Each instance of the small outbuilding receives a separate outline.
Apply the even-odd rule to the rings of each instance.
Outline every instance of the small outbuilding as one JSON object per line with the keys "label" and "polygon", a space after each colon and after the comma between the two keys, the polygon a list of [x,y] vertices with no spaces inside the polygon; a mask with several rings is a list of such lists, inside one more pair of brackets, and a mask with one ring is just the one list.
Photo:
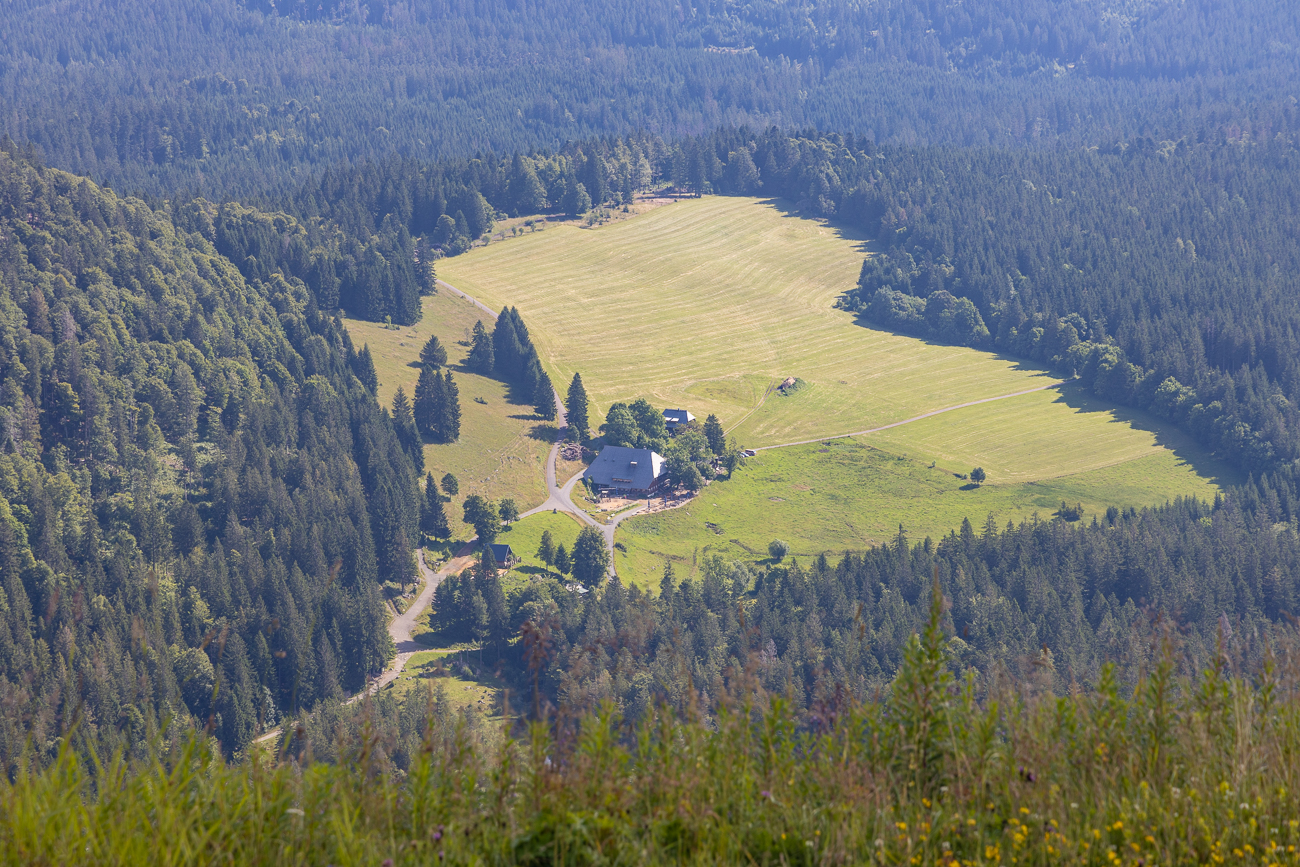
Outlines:
{"label": "small outbuilding", "polygon": [[680,427],[685,426],[696,419],[689,411],[681,409],[665,409],[663,412],[665,427],[670,435],[675,435]]}
{"label": "small outbuilding", "polygon": [[499,568],[504,569],[509,569],[518,564],[520,560],[514,553],[510,545],[503,543],[493,543],[490,547]]}
{"label": "small outbuilding", "polygon": [[614,446],[606,446],[584,473],[584,478],[600,493],[631,497],[651,496],[660,487],[666,477],[665,459],[653,450]]}

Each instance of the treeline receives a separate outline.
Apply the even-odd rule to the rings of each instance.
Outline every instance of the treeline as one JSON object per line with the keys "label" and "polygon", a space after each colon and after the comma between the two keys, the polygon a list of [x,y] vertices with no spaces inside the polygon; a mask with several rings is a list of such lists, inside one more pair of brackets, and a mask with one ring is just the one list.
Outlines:
{"label": "treeline", "polygon": [[0,55],[0,112],[7,134],[37,144],[53,164],[127,189],[167,195],[193,189],[211,199],[286,192],[325,167],[402,155],[422,160],[561,148],[562,143],[650,130],[668,140],[723,126],[840,129],[884,143],[954,146],[1083,146],[1150,133],[1173,140],[1201,129],[1243,129],[1261,140],[1296,131],[1292,94],[1300,35],[1287,0],[1197,0],[1177,6],[1148,4],[1121,11],[1063,0],[982,0],[958,4],[918,0],[864,6],[854,0],[605,4],[577,0],[504,4],[237,0],[52,4],[44,0],[9,3]]}
{"label": "treeline", "polygon": [[[1203,669],[1225,632],[1238,637],[1235,645],[1247,660],[1261,661],[1269,642],[1283,641],[1300,603],[1300,494],[1295,473],[1288,471],[1254,481],[1211,503],[1188,499],[1141,511],[1111,509],[1102,521],[1032,520],[999,528],[990,518],[979,531],[968,521],[941,540],[910,540],[901,529],[893,542],[867,551],[805,562],[748,564],[706,556],[692,576],[680,580],[669,566],[656,595],[614,580],[585,596],[566,589],[558,577],[533,579],[525,588],[486,604],[483,639],[496,642],[516,694],[532,689],[524,646],[502,643],[525,627],[546,629],[550,653],[538,676],[548,699],[562,708],[595,710],[606,699],[637,720],[664,703],[680,712],[722,696],[727,672],[750,666],[765,691],[793,698],[803,709],[840,688],[864,701],[894,678],[910,636],[925,626],[931,581],[936,575],[945,597],[944,627],[952,637],[946,660],[956,674],[975,672],[982,684],[1004,672],[1064,693],[1072,683],[1096,684],[1106,662],[1116,662],[1120,679],[1132,685],[1152,662],[1152,642],[1164,623],[1178,632],[1187,675]],[[432,622],[462,629],[461,638],[473,638],[476,605],[466,591],[439,591]]]}
{"label": "treeline", "polygon": [[857,289],[847,294],[844,304],[879,325],[958,343],[1000,349],[1074,374],[1102,398],[1145,409],[1182,426],[1238,465],[1258,472],[1300,458],[1300,307],[1286,275],[1299,267],[1296,150],[1292,144],[1136,140],[1101,152],[1045,153],[883,152],[857,190],[841,199],[845,215],[875,229],[887,252],[866,262]]}
{"label": "treeline", "polygon": [[9,770],[34,744],[36,761],[52,759],[65,732],[84,748],[137,750],[168,720],[209,727],[230,754],[283,714],[358,687],[391,656],[378,578],[413,576],[420,506],[414,472],[386,414],[354,372],[359,360],[339,322],[321,313],[303,282],[278,272],[246,277],[193,224],[205,210],[197,205],[164,212],[0,150],[0,554],[0,759]]}

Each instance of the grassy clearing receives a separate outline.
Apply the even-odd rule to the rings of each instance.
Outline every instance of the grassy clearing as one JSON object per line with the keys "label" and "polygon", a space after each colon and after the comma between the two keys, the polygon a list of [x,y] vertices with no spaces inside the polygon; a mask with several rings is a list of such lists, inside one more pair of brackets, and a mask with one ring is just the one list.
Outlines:
{"label": "grassy clearing", "polygon": [[[464,645],[418,652],[409,659],[398,677],[384,689],[401,698],[417,690],[424,691],[441,687],[443,695],[454,707],[473,707],[489,718],[500,718],[497,700],[499,690],[503,685],[491,672],[491,650],[484,651],[486,663],[480,665],[478,647],[471,645]],[[454,673],[451,668],[454,660],[464,660],[479,676],[471,677],[463,673]]]}
{"label": "grassy clearing", "polygon": [[[1190,475],[1196,471],[1221,483],[1242,482],[1235,471],[1210,458],[1189,436],[1160,424],[1146,413],[1112,406],[1086,393],[1082,388],[1068,386],[1037,392],[957,410],[868,435],[863,441],[891,452],[908,455],[953,472],[968,472],[975,465],[983,466],[992,482],[1003,483],[1035,481],[1085,472],[1172,451]],[[1167,479],[1152,477],[1152,492],[1169,495],[1193,483],[1178,476]]]}
{"label": "grassy clearing", "polygon": [[1162,491],[1158,501],[1179,496],[1213,497],[1215,484],[1192,473],[1173,451],[1159,448],[1139,458],[1083,472],[1030,482],[998,483],[996,474],[983,487],[974,487],[941,466],[929,467],[930,461],[893,454],[873,447],[872,437],[838,439],[826,443],[760,452],[732,480],[712,484],[687,506],[653,515],[633,518],[621,525],[618,538],[627,551],[615,551],[615,564],[622,578],[647,586],[656,585],[666,560],[671,560],[679,577],[690,575],[711,553],[747,562],[766,562],[768,542],[779,537],[790,544],[792,557],[808,558],[822,552],[861,550],[894,538],[901,523],[910,538],[941,537],[968,517],[979,529],[990,513],[1000,525],[1034,516],[1049,519],[1063,500],[1072,505],[1082,503],[1086,522],[1110,505],[1139,507],[1153,503],[1152,490]]}
{"label": "grassy clearing", "polygon": [[511,584],[526,581],[529,576],[546,572],[545,564],[536,556],[543,532],[549,530],[556,545],[562,544],[571,552],[581,527],[577,519],[569,514],[544,512],[519,520],[499,536],[497,541],[509,544],[515,555],[521,558],[521,563],[511,571],[505,583],[508,592]]}
{"label": "grassy clearing", "polygon": [[[838,228],[788,215],[779,204],[753,199],[710,197],[664,206],[633,219],[590,230],[562,225],[440,262],[441,278],[492,306],[518,305],[557,384],[581,371],[598,413],[614,400],[644,395],[665,406],[685,406],[701,418],[713,411],[746,445],[757,446],[866,429],[962,402],[1009,393],[1056,381],[1011,359],[959,347],[939,346],[858,326],[849,314],[832,308],[836,297],[856,280],[866,245]],[[788,376],[797,376],[809,384],[790,398],[764,397],[769,387]]]}
{"label": "grassy clearing", "polygon": [[345,321],[355,345],[369,344],[380,382],[378,399],[387,407],[399,385],[412,397],[419,372],[413,365],[430,334],[435,332],[446,348],[461,394],[462,426],[460,442],[445,445],[425,444],[425,465],[439,480],[446,471],[457,475],[461,492],[448,509],[454,532],[467,537],[469,529],[460,524],[460,505],[469,494],[480,494],[495,499],[512,496],[523,511],[545,500],[544,461],[555,435],[555,426],[536,417],[531,408],[508,402],[509,387],[501,382],[466,371],[460,365],[468,350],[457,342],[466,339],[475,322],[488,317],[466,300],[445,293],[424,298],[422,319],[417,325],[390,330],[381,324],[352,320]]}
{"label": "grassy clearing", "polygon": [[[734,482],[715,486],[684,510],[628,520],[620,529],[619,571],[633,580],[652,579],[668,556],[686,566],[710,550],[753,559],[779,534],[800,554],[864,548],[894,534],[901,522],[915,535],[942,535],[966,517],[981,525],[990,511],[1001,521],[1054,512],[1063,498],[1095,513],[1110,505],[1149,505],[1182,494],[1209,495],[1236,476],[1177,433],[1161,429],[1148,416],[1107,405],[1040,370],[1006,356],[936,344],[863,327],[833,306],[836,296],[854,283],[867,245],[837,227],[790,216],[780,201],[711,197],[677,203],[595,231],[559,226],[440,263],[443,279],[493,305],[518,305],[557,384],[581,370],[598,420],[611,401],[645,395],[663,406],[683,406],[701,417],[714,412],[745,446],[758,447],[864,431],[966,403],[1048,387],[1044,390],[956,410],[819,451],[820,445],[766,453]],[[993,484],[967,492],[952,474],[983,466]],[[803,386],[786,396],[772,389],[785,376],[799,377]]]}

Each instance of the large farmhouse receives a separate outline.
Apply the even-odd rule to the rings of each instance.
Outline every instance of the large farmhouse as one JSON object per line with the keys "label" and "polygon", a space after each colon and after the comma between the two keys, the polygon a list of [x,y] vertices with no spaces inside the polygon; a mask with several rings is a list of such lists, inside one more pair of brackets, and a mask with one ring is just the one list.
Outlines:
{"label": "large farmhouse", "polygon": [[657,490],[665,478],[665,463],[663,457],[651,450],[614,446],[607,446],[599,454],[583,475],[595,489],[602,493],[634,497],[651,495]]}

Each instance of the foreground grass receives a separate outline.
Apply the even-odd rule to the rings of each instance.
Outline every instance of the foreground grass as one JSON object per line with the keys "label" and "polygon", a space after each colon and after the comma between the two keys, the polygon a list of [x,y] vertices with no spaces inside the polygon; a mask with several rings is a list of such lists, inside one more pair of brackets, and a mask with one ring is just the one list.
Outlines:
{"label": "foreground grass", "polygon": [[481,319],[490,327],[490,318],[467,301],[446,293],[423,298],[423,319],[414,325],[391,330],[379,323],[345,320],[356,348],[369,344],[379,380],[378,400],[389,407],[397,387],[402,386],[411,400],[420,371],[414,365],[431,332],[438,335],[446,350],[460,391],[462,425],[459,443],[424,445],[425,466],[439,479],[449,471],[458,477],[460,492],[447,507],[453,530],[465,538],[473,533],[460,523],[460,505],[469,494],[480,494],[494,500],[513,496],[522,511],[545,500],[544,462],[555,435],[555,426],[535,416],[531,407],[509,403],[509,387],[502,382],[467,371],[460,366],[468,350],[457,342],[466,340],[475,322]]}
{"label": "foreground grass", "polygon": [[1293,864],[1300,860],[1300,704],[1293,664],[1268,657],[1254,679],[1234,675],[1224,654],[1194,683],[1173,676],[1176,653],[1167,637],[1131,694],[1120,693],[1108,669],[1095,689],[1056,698],[1030,684],[954,685],[939,630],[943,606],[937,592],[929,631],[909,644],[905,662],[885,699],[859,701],[840,691],[820,697],[806,716],[762,692],[745,673],[737,673],[723,701],[707,714],[690,706],[629,728],[608,708],[552,729],[535,724],[523,740],[474,738],[463,728],[427,736],[400,776],[375,773],[386,744],[366,732],[339,747],[337,764],[296,762],[225,765],[197,739],[159,759],[94,766],[69,753],[57,765],[0,783],[0,864],[241,864],[887,864]]}

